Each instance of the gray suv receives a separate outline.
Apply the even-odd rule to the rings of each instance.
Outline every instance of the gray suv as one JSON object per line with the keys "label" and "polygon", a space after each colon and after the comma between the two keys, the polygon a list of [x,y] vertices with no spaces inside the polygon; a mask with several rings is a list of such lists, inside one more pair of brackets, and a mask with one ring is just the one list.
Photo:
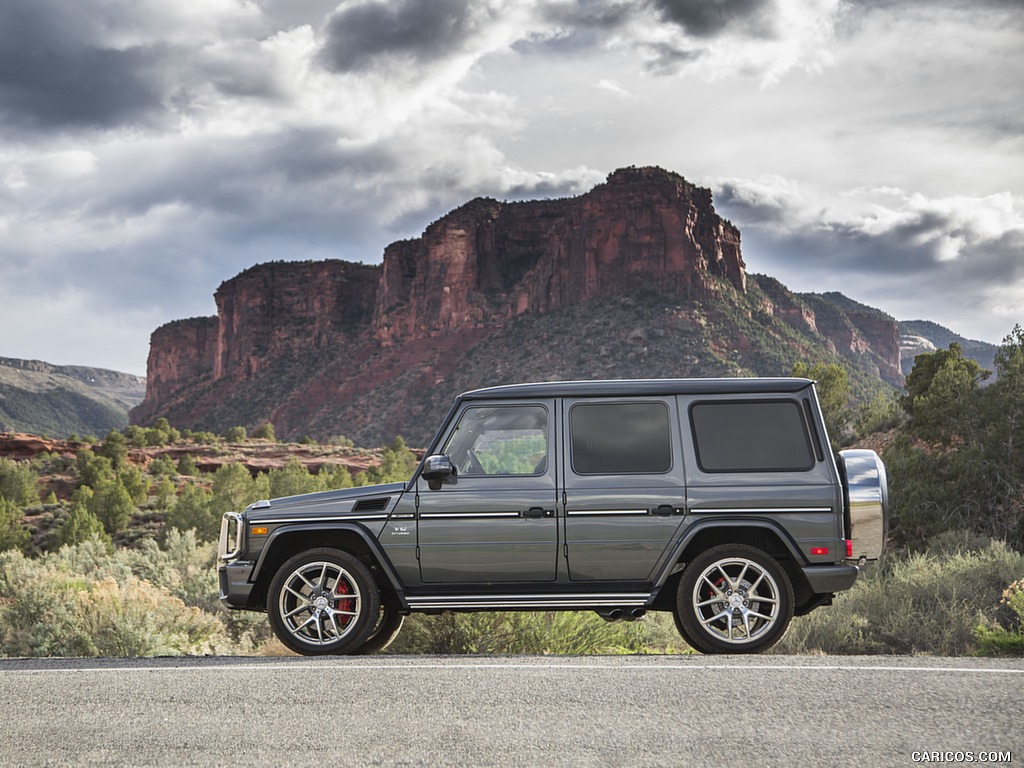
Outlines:
{"label": "gray suv", "polygon": [[219,552],[220,599],[230,608],[267,611],[274,632],[286,646],[302,654],[365,654],[387,647],[410,612],[525,610],[594,610],[607,620],[635,620],[649,610],[670,611],[685,642],[704,653],[747,653],[765,650],[781,639],[792,617],[831,603],[834,594],[852,587],[864,562],[880,557],[887,531],[887,488],[884,467],[874,451],[831,451],[812,380],[792,378],[750,378],[555,382],[492,387],[460,394],[410,481],[260,501],[223,517]]}

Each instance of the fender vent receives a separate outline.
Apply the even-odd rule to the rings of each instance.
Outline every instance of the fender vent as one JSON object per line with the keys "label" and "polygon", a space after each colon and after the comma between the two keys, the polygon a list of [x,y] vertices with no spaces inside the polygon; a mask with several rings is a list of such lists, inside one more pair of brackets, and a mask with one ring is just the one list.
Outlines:
{"label": "fender vent", "polygon": [[353,511],[356,512],[371,512],[382,511],[386,509],[390,501],[390,497],[379,497],[377,498],[363,499],[358,501],[355,505]]}

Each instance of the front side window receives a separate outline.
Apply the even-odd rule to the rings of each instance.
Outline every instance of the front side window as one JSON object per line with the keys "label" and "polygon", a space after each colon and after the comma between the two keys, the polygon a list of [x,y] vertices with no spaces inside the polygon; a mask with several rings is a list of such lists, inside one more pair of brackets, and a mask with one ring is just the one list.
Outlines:
{"label": "front side window", "polygon": [[538,475],[547,472],[547,410],[541,406],[468,407],[460,419],[458,425],[446,442],[443,451],[449,456],[461,475]]}
{"label": "front side window", "polygon": [[666,473],[672,465],[669,411],[665,403],[650,403],[609,403],[577,404],[570,410],[570,423],[573,471],[578,475],[608,474]]}
{"label": "front side window", "polygon": [[729,402],[694,403],[690,411],[699,467],[705,472],[798,471],[807,471],[814,467],[815,460],[800,403],[793,401],[767,401]]}

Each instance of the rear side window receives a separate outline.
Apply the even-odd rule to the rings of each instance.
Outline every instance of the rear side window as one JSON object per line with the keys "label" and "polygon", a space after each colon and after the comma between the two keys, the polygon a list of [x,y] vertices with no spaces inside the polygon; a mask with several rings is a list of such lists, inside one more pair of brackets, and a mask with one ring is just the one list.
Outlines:
{"label": "rear side window", "polygon": [[747,402],[724,401],[693,404],[690,410],[699,466],[705,472],[781,471],[807,471],[814,467],[815,462],[801,407],[797,401],[751,401]]}
{"label": "rear side window", "polygon": [[576,474],[613,474],[664,473],[669,471],[672,465],[669,412],[664,403],[601,403],[597,404],[576,404],[570,411],[572,466]]}

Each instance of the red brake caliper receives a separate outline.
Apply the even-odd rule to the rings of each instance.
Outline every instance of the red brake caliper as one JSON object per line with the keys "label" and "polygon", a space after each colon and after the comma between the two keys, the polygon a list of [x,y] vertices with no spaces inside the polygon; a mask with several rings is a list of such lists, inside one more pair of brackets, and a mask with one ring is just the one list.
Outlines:
{"label": "red brake caliper", "polygon": [[[342,598],[337,600],[334,610],[352,612],[354,603],[353,599],[346,599]],[[352,593],[350,587],[347,581],[339,578],[338,582],[335,589],[335,593],[344,595]],[[339,623],[344,626],[350,622],[351,616],[339,617]]]}

